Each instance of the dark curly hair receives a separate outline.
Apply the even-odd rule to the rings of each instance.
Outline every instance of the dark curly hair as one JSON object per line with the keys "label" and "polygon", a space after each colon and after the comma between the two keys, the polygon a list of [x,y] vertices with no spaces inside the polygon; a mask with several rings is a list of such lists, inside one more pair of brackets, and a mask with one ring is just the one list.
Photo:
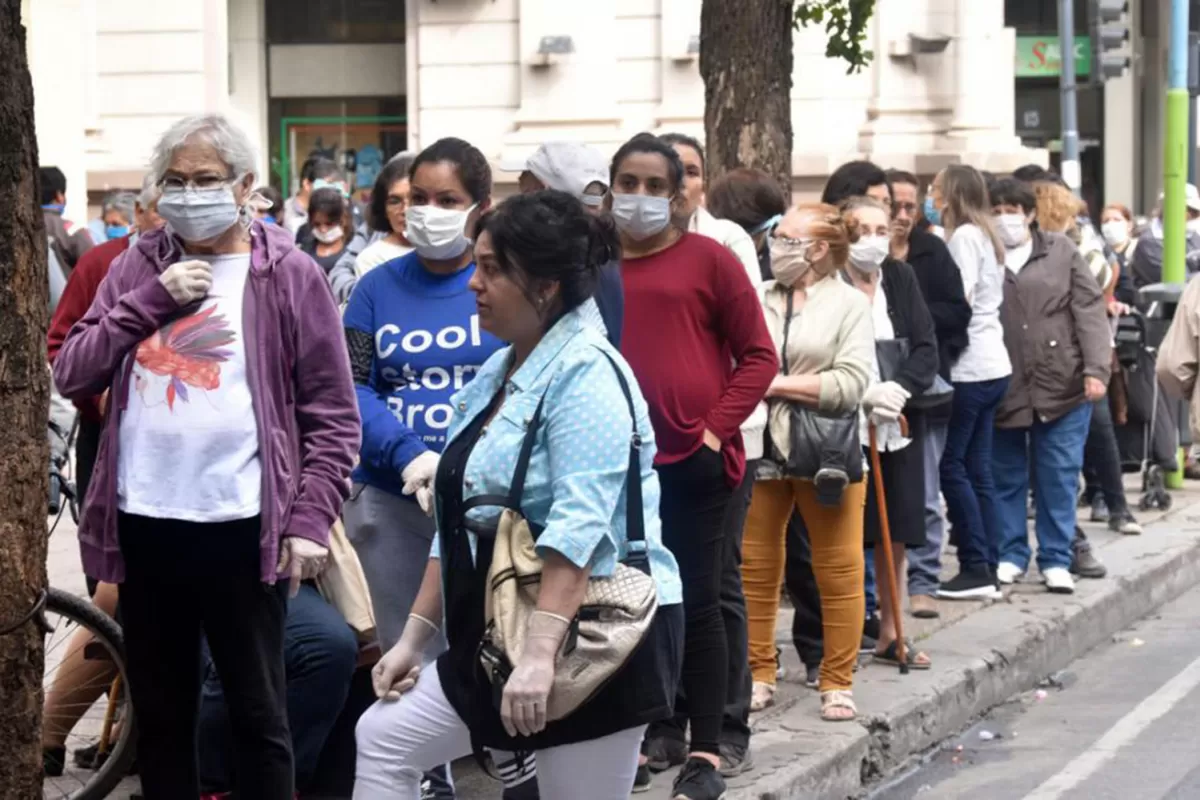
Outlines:
{"label": "dark curly hair", "polygon": [[313,192],[308,203],[308,213],[310,222],[314,219],[316,214],[321,213],[329,220],[342,223],[347,207],[347,202],[340,190],[332,187],[324,187]]}
{"label": "dark curly hair", "polygon": [[[567,193],[555,190],[543,190],[531,193],[513,196],[481,217],[478,232],[489,233],[496,258],[503,272],[524,289],[526,296],[531,298],[539,283],[559,282],[563,314],[575,309],[593,296],[601,267],[620,258],[619,238],[609,216],[590,214],[578,199]],[[554,323],[556,319],[547,321],[547,328]]]}
{"label": "dark curly hair", "polygon": [[438,140],[420,152],[413,161],[409,172],[410,180],[422,164],[446,162],[454,165],[458,178],[473,201],[478,204],[490,199],[492,192],[492,172],[487,159],[480,150],[465,140],[453,137],[447,137]]}
{"label": "dark curly hair", "polygon": [[828,179],[821,198],[821,203],[838,206],[846,199],[853,196],[865,195],[870,187],[881,185],[886,186],[890,197],[894,199],[893,190],[885,172],[874,163],[862,160],[854,160],[839,166]]}
{"label": "dark curly hair", "polygon": [[678,193],[681,189],[685,170],[681,159],[673,146],[654,134],[645,132],[637,134],[619,148],[613,158],[610,169],[610,186],[615,185],[617,173],[622,162],[631,155],[642,153],[648,153],[660,155],[667,161],[673,193]]}

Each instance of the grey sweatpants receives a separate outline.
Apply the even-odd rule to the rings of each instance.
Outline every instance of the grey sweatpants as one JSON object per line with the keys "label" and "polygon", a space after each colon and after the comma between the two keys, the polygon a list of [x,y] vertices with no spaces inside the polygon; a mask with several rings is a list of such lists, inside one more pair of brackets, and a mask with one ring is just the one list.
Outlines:
{"label": "grey sweatpants", "polygon": [[[397,642],[405,626],[428,563],[435,525],[414,500],[356,482],[344,507],[343,515],[348,537],[355,549],[367,580],[376,620],[378,638],[384,653]],[[441,634],[431,645],[427,655],[431,660],[446,648]]]}

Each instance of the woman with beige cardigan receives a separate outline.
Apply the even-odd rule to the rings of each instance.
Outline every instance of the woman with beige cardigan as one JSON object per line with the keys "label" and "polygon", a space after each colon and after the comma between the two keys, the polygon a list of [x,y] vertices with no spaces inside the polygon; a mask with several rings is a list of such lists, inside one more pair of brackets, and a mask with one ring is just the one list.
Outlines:
{"label": "woman with beige cardigan", "polygon": [[743,576],[749,622],[750,654],[755,708],[770,704],[776,687],[775,628],[785,563],[785,530],[794,507],[802,515],[811,538],[814,573],[820,590],[825,648],[820,670],[821,714],[828,721],[852,720],[858,713],[851,696],[852,674],[861,639],[865,614],[864,567],[862,542],[866,484],[860,479],[850,483],[846,471],[822,469],[814,480],[785,475],[791,438],[791,408],[796,405],[841,415],[857,414],[868,384],[875,343],[867,297],[839,277],[847,262],[852,235],[838,210],[829,205],[804,205],[790,211],[780,223],[771,242],[771,262],[775,278],[759,288],[767,323],[785,368],[768,390],[769,418],[766,452],[760,464],[745,530]]}

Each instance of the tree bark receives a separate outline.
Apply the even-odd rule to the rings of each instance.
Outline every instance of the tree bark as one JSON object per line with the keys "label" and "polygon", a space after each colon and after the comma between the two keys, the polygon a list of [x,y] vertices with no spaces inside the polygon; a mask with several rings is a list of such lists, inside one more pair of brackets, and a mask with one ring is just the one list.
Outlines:
{"label": "tree bark", "polygon": [[705,86],[705,120],[707,171],[710,182],[728,170],[739,167],[756,167],[776,177],[790,198],[792,133],[790,98],[793,63],[793,0],[703,0],[701,13],[699,67]]}
{"label": "tree bark", "polygon": [[[6,65],[0,85],[0,432],[0,633],[25,617],[46,586],[46,519],[48,496],[48,371],[46,355],[48,304],[46,240],[38,196],[33,90],[26,57],[25,35],[20,20],[20,0],[0,0],[0,64]],[[43,633],[35,622],[28,622],[0,638],[0,786],[3,797],[34,798],[42,796],[41,736],[43,660]]]}

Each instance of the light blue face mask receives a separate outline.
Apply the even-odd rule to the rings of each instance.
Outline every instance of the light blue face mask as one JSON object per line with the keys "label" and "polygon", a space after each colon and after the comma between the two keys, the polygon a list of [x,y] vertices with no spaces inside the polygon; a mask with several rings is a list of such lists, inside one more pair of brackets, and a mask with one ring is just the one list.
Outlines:
{"label": "light blue face mask", "polygon": [[941,213],[934,205],[931,195],[926,195],[923,207],[923,216],[931,225],[939,226],[942,224]]}
{"label": "light blue face mask", "polygon": [[324,188],[333,188],[338,190],[347,200],[351,197],[350,193],[342,184],[328,181],[324,179],[318,179],[313,182],[312,186],[314,191]]}
{"label": "light blue face mask", "polygon": [[750,230],[749,232],[752,236],[772,229],[782,220],[783,214],[776,214],[761,223]]}

